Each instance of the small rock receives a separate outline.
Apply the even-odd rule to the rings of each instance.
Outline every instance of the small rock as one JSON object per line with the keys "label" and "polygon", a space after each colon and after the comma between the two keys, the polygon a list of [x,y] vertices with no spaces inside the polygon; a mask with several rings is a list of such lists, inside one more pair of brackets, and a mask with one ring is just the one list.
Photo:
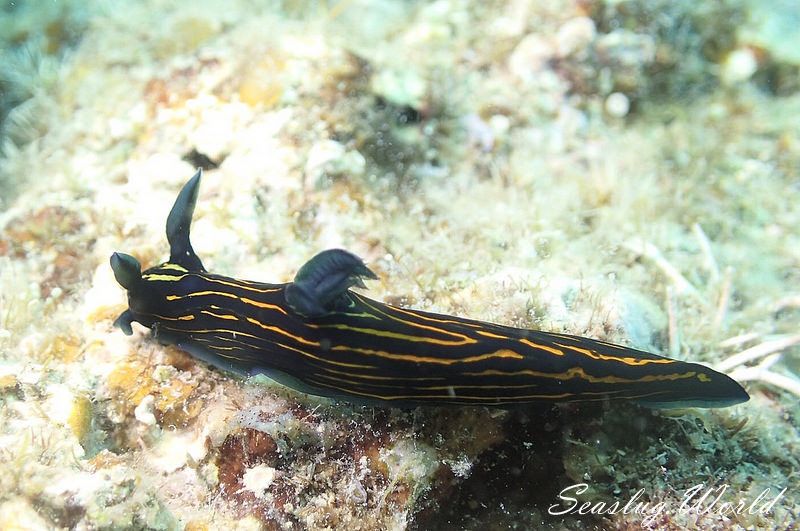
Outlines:
{"label": "small rock", "polygon": [[588,17],[577,17],[569,20],[560,27],[556,35],[556,48],[557,52],[560,57],[566,57],[584,50],[594,39],[596,35],[596,28],[593,20]]}
{"label": "small rock", "polygon": [[391,103],[401,107],[406,106],[419,110],[423,105],[427,92],[427,83],[418,73],[411,69],[396,70],[384,69],[371,78],[371,88],[374,93],[381,96]]}
{"label": "small rock", "polygon": [[477,146],[484,152],[490,152],[494,146],[494,134],[492,128],[476,114],[472,113],[464,116],[461,121],[466,131],[470,144]]}
{"label": "small rock", "polygon": [[305,167],[305,173],[310,182],[315,182],[325,176],[340,176],[357,177],[364,174],[366,166],[366,159],[357,150],[349,150],[339,142],[332,140],[323,140],[313,145],[309,152]]}
{"label": "small rock", "polygon": [[157,421],[154,412],[154,399],[153,395],[146,395],[141,401],[134,411],[134,415],[137,420],[142,423],[149,426],[155,425]]}
{"label": "small rock", "polygon": [[755,73],[758,68],[758,61],[753,51],[749,48],[742,48],[733,51],[727,55],[721,66],[720,74],[720,78],[723,84],[730,86],[746,81]]}
{"label": "small rock", "polygon": [[21,497],[17,497],[3,502],[0,506],[0,528],[9,530],[16,529],[45,529],[50,528],[52,524],[39,515],[36,510],[29,501]]}
{"label": "small rock", "polygon": [[607,97],[604,104],[605,110],[610,116],[617,118],[622,118],[628,114],[630,107],[630,103],[628,98],[625,94],[618,92],[614,92]]}
{"label": "small rock", "polygon": [[263,464],[258,465],[246,470],[243,476],[243,482],[244,488],[251,491],[259,498],[263,498],[267,490],[273,482],[277,471],[273,468]]}
{"label": "small rock", "polygon": [[548,39],[536,34],[531,34],[523,38],[513,51],[508,61],[508,66],[511,73],[524,81],[531,81],[536,73],[546,69],[549,61],[555,57],[556,51],[554,47]]}

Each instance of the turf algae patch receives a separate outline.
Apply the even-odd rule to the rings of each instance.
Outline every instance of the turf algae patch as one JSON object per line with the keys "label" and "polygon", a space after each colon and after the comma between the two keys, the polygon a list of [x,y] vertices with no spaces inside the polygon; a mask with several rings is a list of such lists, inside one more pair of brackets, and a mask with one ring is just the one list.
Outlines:
{"label": "turf algae patch", "polygon": [[91,222],[91,216],[72,208],[56,205],[52,205],[39,208],[31,212],[22,213],[8,220],[0,237],[0,256],[8,256],[14,259],[22,259],[46,256],[50,259],[47,264],[37,261],[37,265],[44,268],[40,285],[41,295],[46,298],[52,294],[60,296],[73,294],[77,286],[87,280],[85,254],[78,252],[77,241],[82,239],[86,224]]}

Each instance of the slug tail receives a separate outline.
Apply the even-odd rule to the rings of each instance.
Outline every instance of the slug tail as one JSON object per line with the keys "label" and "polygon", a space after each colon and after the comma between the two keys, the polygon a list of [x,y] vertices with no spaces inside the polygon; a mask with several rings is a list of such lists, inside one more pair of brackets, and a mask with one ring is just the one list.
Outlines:
{"label": "slug tail", "polygon": [[645,399],[636,400],[643,406],[660,409],[693,407],[710,408],[716,408],[727,407],[747,402],[750,397],[743,387],[737,382],[725,374],[713,370],[703,365],[687,362],[686,365],[696,369],[698,373],[698,382],[690,386],[683,384],[675,384],[671,393],[655,397],[651,400]]}

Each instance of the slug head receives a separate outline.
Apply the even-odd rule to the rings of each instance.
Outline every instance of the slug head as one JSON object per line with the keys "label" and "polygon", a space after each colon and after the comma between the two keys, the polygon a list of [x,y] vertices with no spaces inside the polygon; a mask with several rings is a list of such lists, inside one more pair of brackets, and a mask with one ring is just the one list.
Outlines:
{"label": "slug head", "polygon": [[[132,293],[142,283],[142,278],[141,267],[139,263],[133,256],[123,253],[114,252],[110,258],[110,264],[116,280],[124,288],[128,291],[129,307],[131,303]],[[130,310],[126,310],[115,320],[114,325],[118,327],[127,335],[132,335],[132,321],[136,320]]]}
{"label": "slug head", "polygon": [[[128,309],[119,316],[115,322],[128,336],[132,334],[131,322],[136,321],[150,328],[155,323],[154,316],[163,302],[160,298],[156,284],[147,282],[147,274],[157,270],[159,266],[149,269],[143,273],[140,264],[134,257],[124,253],[114,252],[110,258],[110,264],[117,282],[128,291]],[[190,242],[190,227],[203,171],[199,169],[194,175],[181,189],[168,216],[166,224],[166,233],[170,248],[170,259],[168,263],[179,266],[188,271],[205,271],[201,262],[194,252]]]}
{"label": "slug head", "polygon": [[127,290],[133,289],[141,280],[141,267],[139,263],[133,256],[123,253],[114,252],[110,259],[110,264],[116,280],[121,286]]}

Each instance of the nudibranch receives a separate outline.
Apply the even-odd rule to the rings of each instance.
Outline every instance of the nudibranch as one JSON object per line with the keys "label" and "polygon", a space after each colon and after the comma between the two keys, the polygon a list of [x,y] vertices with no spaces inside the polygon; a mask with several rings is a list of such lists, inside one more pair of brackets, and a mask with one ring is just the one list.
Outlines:
{"label": "nudibranch", "polygon": [[190,228],[202,173],[200,169],[182,188],[166,221],[166,233],[170,248],[170,260],[142,272],[139,262],[130,255],[115,252],[109,261],[117,282],[127,290],[129,308],[114,323],[130,336],[134,321],[151,329],[153,336],[163,344],[175,345],[197,358],[223,370],[243,376],[264,375],[301,392],[354,402],[396,407],[464,405],[506,408],[527,403],[629,399],[655,407],[723,407],[747,401],[750,397],[734,379],[700,364],[681,361],[602,341],[578,336],[517,328],[385,304],[350,290],[377,276],[355,255],[342,249],[323,250],[302,266],[291,283],[275,284],[241,280],[207,272],[190,244]]}

